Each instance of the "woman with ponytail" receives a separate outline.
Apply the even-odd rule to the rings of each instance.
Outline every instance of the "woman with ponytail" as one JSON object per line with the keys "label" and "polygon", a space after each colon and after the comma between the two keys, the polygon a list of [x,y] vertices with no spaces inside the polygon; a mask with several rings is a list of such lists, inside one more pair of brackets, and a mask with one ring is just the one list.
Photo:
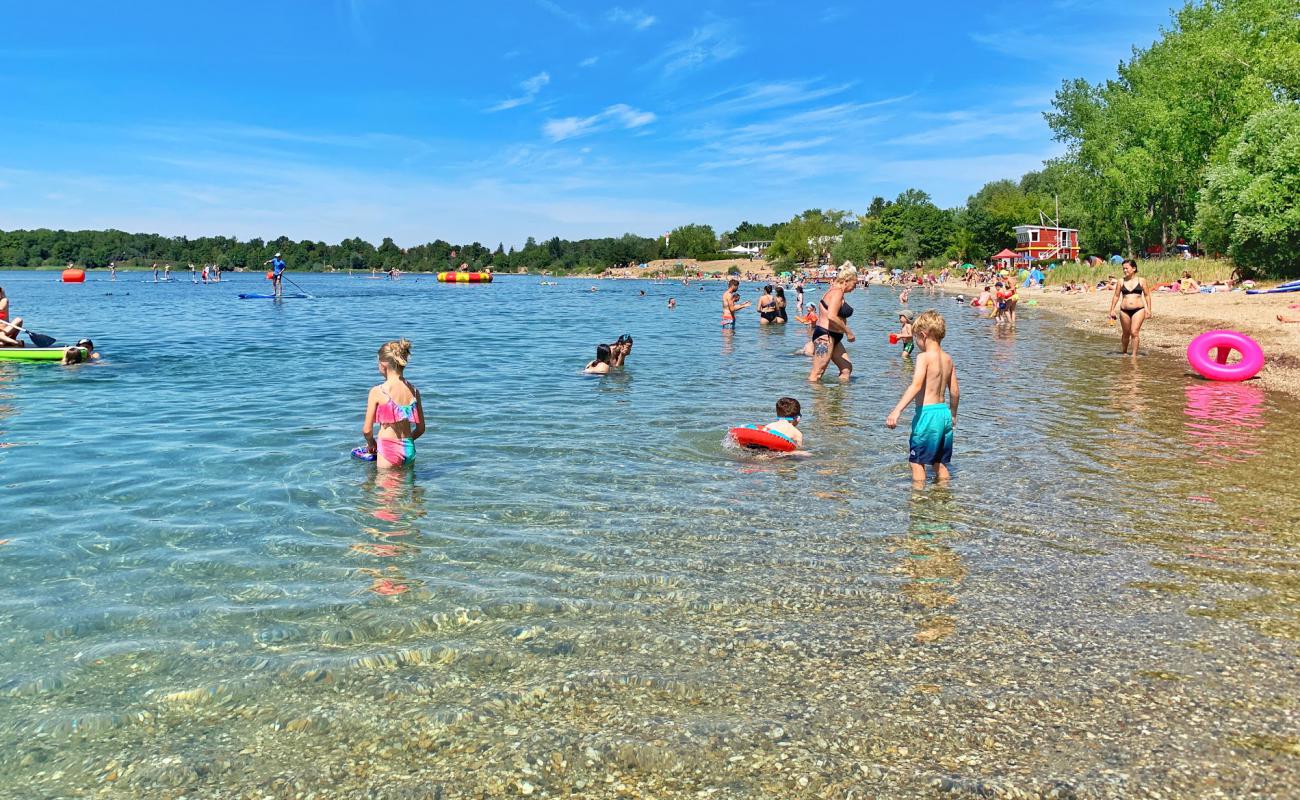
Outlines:
{"label": "woman with ponytail", "polygon": [[[397,467],[413,459],[415,454],[414,442],[425,432],[424,414],[418,390],[405,379],[403,374],[410,357],[411,343],[405,339],[386,342],[378,351],[378,368],[385,381],[369,390],[363,430],[368,452],[376,456],[376,462],[378,467]],[[373,430],[376,424],[380,427],[377,436]]]}

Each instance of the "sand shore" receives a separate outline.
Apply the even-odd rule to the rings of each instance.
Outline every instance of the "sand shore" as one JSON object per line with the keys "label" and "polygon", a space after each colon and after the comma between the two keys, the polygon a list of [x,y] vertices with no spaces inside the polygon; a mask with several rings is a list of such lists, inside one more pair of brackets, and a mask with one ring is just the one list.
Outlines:
{"label": "sand shore", "polygon": [[[1232,329],[1254,338],[1264,348],[1266,366],[1250,384],[1300,397],[1300,324],[1279,323],[1277,315],[1300,318],[1300,302],[1300,293],[1269,295],[1248,295],[1243,292],[1184,295],[1157,293],[1153,298],[1153,316],[1141,330],[1142,352],[1165,352],[1184,360],[1187,344],[1197,335],[1211,329]],[[1118,328],[1107,316],[1111,295],[1108,291],[1066,295],[1051,288],[1046,290],[1021,290],[1021,311],[1027,310],[1027,301],[1038,300],[1037,309],[1049,311],[1062,317],[1070,327],[1114,336],[1118,348]],[[963,292],[969,298],[977,294],[961,284],[948,283],[943,289],[949,293]]]}

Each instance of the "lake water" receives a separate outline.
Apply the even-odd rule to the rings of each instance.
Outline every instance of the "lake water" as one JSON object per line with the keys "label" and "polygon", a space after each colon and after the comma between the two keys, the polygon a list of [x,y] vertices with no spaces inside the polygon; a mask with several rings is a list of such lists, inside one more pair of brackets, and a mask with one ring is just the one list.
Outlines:
{"label": "lake water", "polygon": [[[91,335],[106,363],[78,368],[0,362],[0,775],[0,796],[297,797],[711,797],[1030,796],[1282,796],[1300,786],[1300,531],[1295,402],[1246,385],[1211,384],[1190,376],[1179,352],[1123,360],[1112,341],[1075,333],[1023,304],[1017,331],[998,330],[949,298],[912,295],[911,308],[943,310],[964,393],[950,487],[911,487],[905,424],[890,432],[882,422],[911,374],[886,336],[896,325],[894,294],[879,288],[853,294],[855,381],[808,386],[804,326],[761,328],[747,311],[733,335],[718,330],[720,286],[558,280],[503,276],[490,286],[438,285],[432,278],[292,275],[316,300],[236,300],[269,284],[257,274],[205,286],[130,273],[62,286],[52,273],[6,273],[0,282],[32,328],[68,341]],[[407,376],[421,388],[430,425],[411,471],[383,475],[351,458],[381,342],[404,335],[415,343]],[[729,425],[770,421],[779,395],[801,399],[809,460],[763,459],[723,445]],[[637,340],[625,372],[600,379],[579,374],[597,344],[627,332]]]}

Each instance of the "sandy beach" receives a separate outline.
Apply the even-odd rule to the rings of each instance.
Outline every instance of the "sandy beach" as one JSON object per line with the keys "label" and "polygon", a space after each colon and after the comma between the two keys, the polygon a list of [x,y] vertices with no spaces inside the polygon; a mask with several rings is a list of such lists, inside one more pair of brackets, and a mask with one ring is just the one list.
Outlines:
{"label": "sandy beach", "polygon": [[[1278,315],[1300,318],[1300,308],[1289,308],[1300,304],[1300,293],[1269,295],[1248,295],[1243,292],[1183,295],[1156,293],[1153,304],[1154,314],[1141,331],[1142,353],[1163,352],[1182,358],[1191,338],[1211,329],[1230,329],[1249,335],[1262,345],[1266,358],[1266,366],[1251,384],[1300,397],[1300,325],[1278,322]],[[1108,291],[1066,295],[1050,287],[1046,290],[1021,290],[1021,309],[1025,311],[1027,301],[1038,300],[1038,308],[1060,315],[1071,327],[1112,336],[1118,341],[1117,325],[1107,315],[1111,296]],[[964,284],[949,283],[944,289],[950,293],[960,291],[969,297],[974,295]]]}

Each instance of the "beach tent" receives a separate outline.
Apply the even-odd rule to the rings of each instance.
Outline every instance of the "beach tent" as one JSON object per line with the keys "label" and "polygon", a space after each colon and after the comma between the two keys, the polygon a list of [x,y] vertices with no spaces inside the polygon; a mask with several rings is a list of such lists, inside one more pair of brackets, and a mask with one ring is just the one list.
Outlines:
{"label": "beach tent", "polygon": [[1004,249],[992,257],[997,268],[1007,270],[1011,268],[1018,255],[1017,253],[1009,249]]}

